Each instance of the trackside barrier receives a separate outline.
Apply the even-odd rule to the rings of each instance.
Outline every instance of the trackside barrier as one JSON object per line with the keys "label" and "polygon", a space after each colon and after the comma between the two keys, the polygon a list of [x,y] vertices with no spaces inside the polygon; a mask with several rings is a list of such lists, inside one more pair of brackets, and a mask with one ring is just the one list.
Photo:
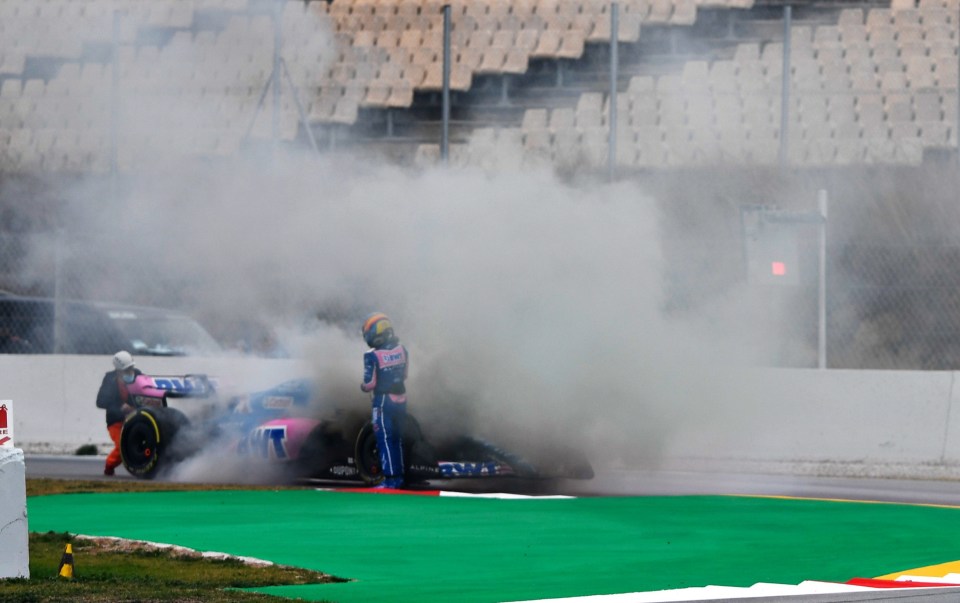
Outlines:
{"label": "trackside barrier", "polygon": [[0,579],[11,578],[29,578],[28,529],[25,484],[25,467],[23,451],[15,448],[0,446],[0,526],[4,526],[0,531]]}
{"label": "trackside barrier", "polygon": [[[662,442],[651,461],[661,467],[713,464],[712,468],[752,467],[793,473],[854,474],[881,476],[920,475],[960,477],[960,388],[954,372],[778,369],[734,370],[717,368],[700,371],[661,389],[661,393],[637,401],[639,416],[659,415]],[[17,400],[15,424],[19,447],[28,453],[71,452],[84,443],[108,444],[103,413],[93,404],[103,374],[111,367],[109,356],[0,355],[0,398]],[[208,373],[244,392],[265,389],[287,379],[310,376],[306,366],[299,361],[234,358],[167,358],[141,357],[137,365],[149,374]],[[177,403],[182,410],[190,402]]]}
{"label": "trackside barrier", "polygon": [[785,470],[792,473],[835,474],[873,476],[960,476],[960,390],[953,372],[767,369],[744,371],[701,371],[693,385],[677,384],[682,398],[698,400],[696,420],[686,420],[672,437],[663,455],[667,461],[678,459],[720,460],[732,465]]}

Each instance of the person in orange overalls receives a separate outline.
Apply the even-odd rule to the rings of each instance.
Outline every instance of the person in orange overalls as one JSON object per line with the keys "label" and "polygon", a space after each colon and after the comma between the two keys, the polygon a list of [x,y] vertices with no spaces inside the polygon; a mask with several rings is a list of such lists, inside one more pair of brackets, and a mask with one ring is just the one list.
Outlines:
{"label": "person in orange overalls", "polygon": [[114,447],[107,457],[103,475],[111,476],[115,474],[115,469],[122,464],[120,449],[120,437],[124,421],[127,415],[135,409],[129,403],[129,394],[127,386],[132,384],[141,371],[135,367],[132,355],[126,351],[119,351],[113,357],[114,370],[105,374],[97,396],[96,406],[106,410],[106,420],[108,432],[113,443]]}

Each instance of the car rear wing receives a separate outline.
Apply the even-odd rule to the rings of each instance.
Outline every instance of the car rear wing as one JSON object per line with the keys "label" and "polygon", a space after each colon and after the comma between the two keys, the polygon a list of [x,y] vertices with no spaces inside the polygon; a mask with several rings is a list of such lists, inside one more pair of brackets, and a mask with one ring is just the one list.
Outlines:
{"label": "car rear wing", "polygon": [[169,398],[207,398],[216,393],[216,380],[204,374],[188,374],[175,376],[157,375],[150,376],[153,382],[153,386],[164,391]]}

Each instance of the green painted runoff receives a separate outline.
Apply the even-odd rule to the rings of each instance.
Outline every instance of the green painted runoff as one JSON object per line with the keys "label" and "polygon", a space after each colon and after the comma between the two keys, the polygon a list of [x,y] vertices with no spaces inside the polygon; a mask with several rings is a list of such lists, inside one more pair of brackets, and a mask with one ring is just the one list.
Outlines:
{"label": "green painted runoff", "polygon": [[804,580],[844,581],[960,559],[960,509],[888,504],[712,496],[503,500],[327,492],[306,490],[79,494],[33,497],[27,501],[30,531],[56,531],[147,540],[259,558],[320,571],[353,581],[337,584],[259,588],[255,591],[283,596],[348,603],[376,600],[492,602],[642,591],[708,585],[746,586],[758,582],[798,583]]}

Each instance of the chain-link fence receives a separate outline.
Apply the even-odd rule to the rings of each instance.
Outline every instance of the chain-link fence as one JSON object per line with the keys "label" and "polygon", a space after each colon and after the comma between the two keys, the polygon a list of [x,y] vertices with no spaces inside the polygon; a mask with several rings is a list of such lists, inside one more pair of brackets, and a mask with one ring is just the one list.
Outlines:
{"label": "chain-link fence", "polygon": [[102,241],[103,234],[85,234],[59,229],[45,232],[22,233],[0,232],[0,353],[48,353],[111,354],[122,348],[140,355],[214,355],[226,352],[283,357],[269,329],[258,322],[220,311],[224,321],[218,321],[215,312],[198,310],[193,293],[202,288],[202,281],[187,273],[165,274],[139,256],[134,257],[121,246],[112,246]]}
{"label": "chain-link fence", "polygon": [[[953,370],[960,368],[960,209],[956,202],[958,179],[954,162],[933,160],[918,168],[842,168],[829,171],[786,173],[689,173],[660,179],[656,194],[670,200],[665,202],[666,310],[677,317],[720,316],[715,320],[730,320],[726,332],[735,331],[740,341],[765,349],[755,357],[775,366],[810,367],[818,366],[819,296],[819,232],[817,224],[797,224],[792,227],[793,266],[780,267],[787,274],[751,280],[747,234],[741,215],[744,207],[759,203],[790,212],[817,213],[817,182],[827,185],[831,205],[826,225],[825,318],[827,367],[834,368]],[[722,313],[717,308],[732,305],[736,311]]]}
{"label": "chain-link fence", "polygon": [[[109,274],[109,267],[78,257],[63,234],[15,235],[7,233],[0,236],[0,287],[6,295],[0,297],[0,353],[108,353],[125,347],[142,354],[208,353],[219,348],[186,312],[151,309],[149,299],[159,299],[166,308],[183,307],[189,300],[167,292],[100,288],[102,297],[90,298],[93,293],[86,285],[94,274]],[[960,245],[887,245],[875,243],[838,245],[827,248],[826,312],[827,356],[830,368],[957,369],[960,361]],[[773,352],[770,362],[783,366],[817,366],[818,270],[815,244],[806,238],[799,247],[799,284],[749,283],[741,241],[732,238],[703,245],[713,250],[712,261],[693,266],[683,262],[668,262],[667,301],[688,308],[714,302],[718,291],[745,288],[744,307],[761,309],[744,318],[744,327],[758,332]],[[682,291],[689,291],[691,282],[703,280],[713,294],[710,302],[684,302]],[[225,332],[222,327],[210,329],[219,335]],[[95,304],[105,299],[121,301]]]}
{"label": "chain-link fence", "polygon": [[[185,313],[142,304],[150,296],[138,287],[122,295],[104,289],[104,298],[90,297],[96,289],[86,286],[91,282],[102,282],[96,275],[108,275],[111,268],[80,252],[85,246],[82,239],[70,239],[62,230],[49,233],[17,234],[5,233],[0,239],[0,255],[3,259],[3,269],[0,273],[0,287],[4,294],[0,298],[0,353],[53,353],[110,354],[122,348],[138,354],[169,355],[218,353],[222,349],[206,330]],[[101,299],[119,299],[123,302],[105,302]]]}
{"label": "chain-link fence", "polygon": [[[960,365],[960,213],[955,200],[960,179],[952,163],[915,168],[845,168],[834,173],[787,176],[774,170],[763,176],[743,171],[711,176],[693,170],[639,185],[661,201],[662,305],[666,318],[712,320],[739,345],[746,340],[768,351],[757,357],[775,366],[814,367],[818,364],[819,292],[818,225],[798,224],[796,240],[796,281],[784,284],[751,281],[740,208],[762,200],[795,211],[815,211],[817,189],[803,183],[816,178],[831,192],[826,251],[826,352],[828,368],[855,368],[956,370]],[[170,258],[170,249],[185,245],[174,237],[157,236],[157,229],[143,228],[143,238],[160,241],[148,250],[166,252],[166,263],[154,263],[146,251],[128,259],[129,249],[104,243],[110,224],[93,235],[70,225],[66,210],[51,208],[55,227],[0,217],[0,351],[10,353],[34,352],[109,353],[123,347],[141,353],[188,353],[216,347],[207,332],[223,347],[253,349],[268,337],[272,318],[263,314],[263,308],[285,304],[289,314],[316,315],[316,304],[340,302],[352,310],[357,298],[335,290],[326,298],[285,291],[265,274],[256,277],[270,297],[245,306],[243,286],[222,287],[203,298],[216,279],[237,279],[244,269],[235,267],[226,277],[206,267],[191,270],[189,253]],[[15,196],[0,193],[4,205],[17,208]],[[260,236],[283,238],[283,232]]]}

